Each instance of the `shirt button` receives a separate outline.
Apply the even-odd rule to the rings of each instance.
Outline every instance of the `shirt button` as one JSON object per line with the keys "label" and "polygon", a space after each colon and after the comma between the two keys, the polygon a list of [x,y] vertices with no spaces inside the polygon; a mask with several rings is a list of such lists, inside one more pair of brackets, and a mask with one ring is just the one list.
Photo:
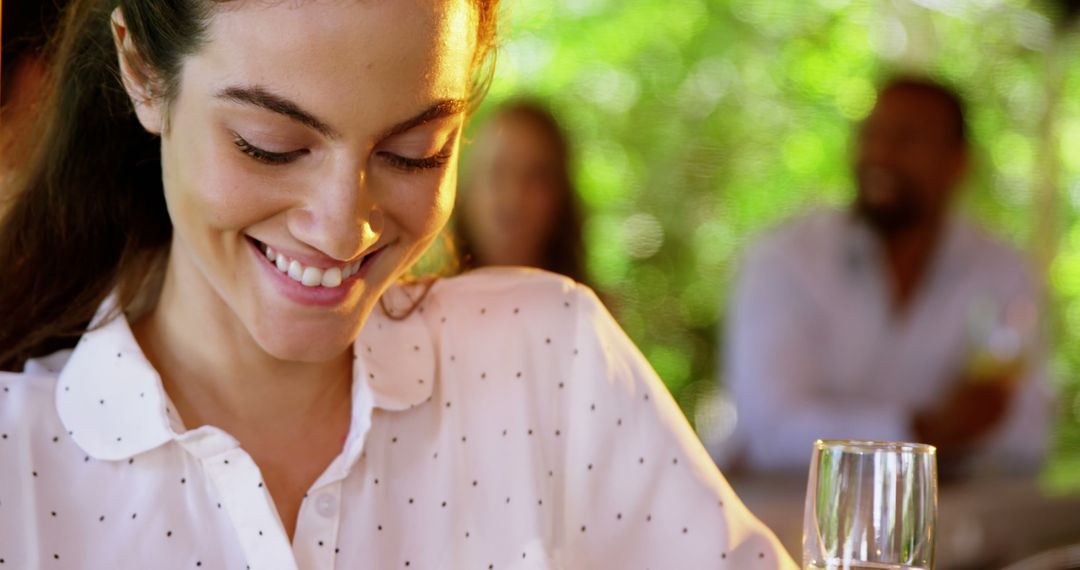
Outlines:
{"label": "shirt button", "polygon": [[337,502],[332,494],[328,493],[317,496],[315,507],[317,512],[323,517],[330,518],[336,514],[337,510]]}

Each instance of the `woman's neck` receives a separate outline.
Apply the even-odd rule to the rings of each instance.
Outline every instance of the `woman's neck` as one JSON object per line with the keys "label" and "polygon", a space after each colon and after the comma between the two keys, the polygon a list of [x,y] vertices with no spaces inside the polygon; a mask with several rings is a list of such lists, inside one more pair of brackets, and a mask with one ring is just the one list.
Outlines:
{"label": "woman's neck", "polygon": [[171,400],[188,430],[211,424],[232,435],[254,460],[273,500],[287,536],[292,539],[302,499],[335,457],[339,455],[351,426],[351,350],[328,362],[312,363],[287,362],[273,357],[260,347],[237,317],[193,267],[178,268],[175,257],[169,261],[157,306],[133,325],[133,332],[147,357],[158,371]]}
{"label": "woman's neck", "polygon": [[203,279],[190,271],[178,271],[171,261],[167,268],[159,299],[155,307],[133,325],[133,331],[142,349],[162,378],[166,390],[189,430],[210,423],[231,432],[266,429],[287,431],[310,420],[340,415],[342,406],[347,410],[350,399],[352,358],[348,351],[332,361],[316,363],[290,362],[275,358],[260,347],[232,311]]}

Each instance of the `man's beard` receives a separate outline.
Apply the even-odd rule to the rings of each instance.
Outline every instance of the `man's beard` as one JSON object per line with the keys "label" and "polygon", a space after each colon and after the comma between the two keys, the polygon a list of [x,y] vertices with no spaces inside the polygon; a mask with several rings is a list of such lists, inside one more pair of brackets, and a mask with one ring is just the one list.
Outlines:
{"label": "man's beard", "polygon": [[[924,215],[923,209],[916,197],[918,193],[914,182],[904,176],[893,173],[885,174],[879,171],[875,173],[860,174],[858,182],[859,186],[855,203],[855,214],[866,223],[874,230],[885,237],[904,233],[919,225]],[[876,176],[887,176],[885,181],[870,178]]]}

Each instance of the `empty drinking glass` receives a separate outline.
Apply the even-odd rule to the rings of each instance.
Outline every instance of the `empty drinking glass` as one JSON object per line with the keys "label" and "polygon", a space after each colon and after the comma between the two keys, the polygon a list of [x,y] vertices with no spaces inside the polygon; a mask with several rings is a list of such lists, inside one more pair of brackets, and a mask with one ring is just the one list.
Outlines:
{"label": "empty drinking glass", "polygon": [[897,442],[819,441],[814,444],[806,501],[803,542],[803,566],[808,570],[933,570],[937,504],[936,450],[932,446]]}

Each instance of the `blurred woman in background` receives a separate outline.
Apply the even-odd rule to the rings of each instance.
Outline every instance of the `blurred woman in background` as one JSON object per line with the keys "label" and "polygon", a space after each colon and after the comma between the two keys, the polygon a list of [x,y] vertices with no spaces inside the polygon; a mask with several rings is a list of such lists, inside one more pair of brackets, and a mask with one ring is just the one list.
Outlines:
{"label": "blurred woman in background", "polygon": [[565,275],[583,283],[588,281],[585,272],[581,212],[571,174],[570,144],[567,136],[552,113],[540,103],[529,100],[516,100],[498,107],[479,130],[463,163],[458,210],[455,225],[456,239],[466,268],[490,266],[522,266],[539,268]]}

